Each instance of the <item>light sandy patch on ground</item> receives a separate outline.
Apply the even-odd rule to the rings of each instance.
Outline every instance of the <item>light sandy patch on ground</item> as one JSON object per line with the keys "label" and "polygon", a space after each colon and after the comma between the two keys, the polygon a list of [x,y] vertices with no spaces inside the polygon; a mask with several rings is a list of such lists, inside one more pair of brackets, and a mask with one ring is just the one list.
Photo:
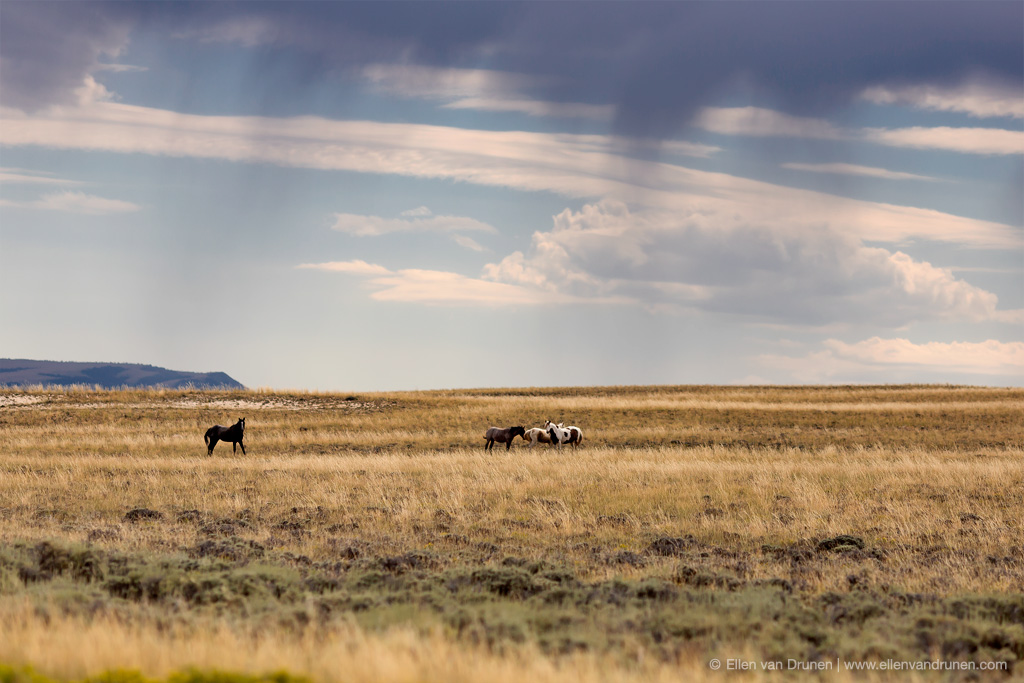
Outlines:
{"label": "light sandy patch on ground", "polygon": [[[305,398],[295,398],[287,396],[258,396],[251,398],[184,398],[176,400],[138,401],[120,402],[121,407],[136,409],[161,409],[168,408],[191,409],[211,408],[243,411],[272,410],[314,411],[326,409],[359,412],[373,412],[397,405],[395,401],[365,401],[337,396],[320,396]],[[60,393],[36,395],[21,393],[0,393],[0,408],[34,406],[44,409],[68,409],[89,410],[108,409],[111,403],[97,401],[84,401],[72,396]]]}
{"label": "light sandy patch on ground", "polygon": [[14,394],[8,394],[6,395],[0,395],[0,408],[15,406],[22,406],[38,404],[44,401],[43,397]]}
{"label": "light sandy patch on ground", "polygon": [[249,399],[218,399],[208,400],[188,399],[158,404],[154,402],[153,407],[169,405],[178,408],[219,408],[245,410],[273,409],[302,411],[328,408],[335,409],[362,410],[370,410],[385,407],[385,404],[378,402],[363,402],[355,400],[339,400],[335,399],[327,400],[296,400],[285,397]]}
{"label": "light sandy patch on ground", "polygon": [[259,400],[231,399],[210,400],[206,401],[193,399],[175,401],[163,405],[170,405],[177,408],[220,408],[244,410],[267,409],[282,409],[299,410],[317,408],[315,404],[306,404],[280,399],[263,399]]}

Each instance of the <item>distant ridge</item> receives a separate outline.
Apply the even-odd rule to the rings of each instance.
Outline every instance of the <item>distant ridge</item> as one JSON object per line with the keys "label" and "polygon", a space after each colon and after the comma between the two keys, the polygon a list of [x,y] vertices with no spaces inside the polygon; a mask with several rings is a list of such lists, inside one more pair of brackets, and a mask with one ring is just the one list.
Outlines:
{"label": "distant ridge", "polygon": [[134,387],[185,388],[189,387],[243,389],[243,385],[223,372],[204,373],[177,371],[149,365],[121,363],[102,363],[43,361],[23,359],[0,359],[0,386],[17,386],[46,385],[63,386],[76,385],[99,386],[103,388]]}

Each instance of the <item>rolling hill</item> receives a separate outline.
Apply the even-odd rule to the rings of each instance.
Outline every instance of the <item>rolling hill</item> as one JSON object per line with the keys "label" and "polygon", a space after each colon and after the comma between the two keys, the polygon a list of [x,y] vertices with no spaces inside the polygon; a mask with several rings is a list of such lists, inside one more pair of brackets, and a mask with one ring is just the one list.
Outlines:
{"label": "rolling hill", "polygon": [[197,372],[177,371],[150,365],[119,363],[41,361],[24,359],[0,359],[0,386],[52,385],[57,386],[81,385],[98,386],[105,388],[129,387],[198,388],[245,388],[242,384],[223,372]]}

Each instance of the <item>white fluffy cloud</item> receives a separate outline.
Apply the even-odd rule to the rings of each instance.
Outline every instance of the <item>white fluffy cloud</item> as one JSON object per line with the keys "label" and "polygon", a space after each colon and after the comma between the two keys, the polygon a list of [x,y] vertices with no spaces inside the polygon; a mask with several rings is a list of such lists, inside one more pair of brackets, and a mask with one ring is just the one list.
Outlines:
{"label": "white fluffy cloud", "polygon": [[899,104],[927,110],[958,112],[979,118],[996,117],[1024,118],[1024,94],[1020,87],[972,82],[968,82],[954,87],[928,86],[887,87],[883,86],[869,88],[862,93],[863,98],[874,103],[886,105]]}
{"label": "white fluffy cloud", "polygon": [[940,342],[914,343],[906,339],[885,339],[874,337],[854,344],[845,343],[838,340],[827,340],[824,345],[838,357],[869,364],[914,366],[921,365],[966,372],[976,372],[988,374],[1011,372],[1018,374],[1024,372],[1024,342],[1003,342],[992,340],[977,343],[963,342],[944,343]]}
{"label": "white fluffy cloud", "polygon": [[697,127],[719,134],[761,137],[789,137],[794,138],[863,141],[887,146],[937,150],[984,155],[1012,155],[1024,153],[1024,131],[995,128],[957,127],[914,127],[894,129],[877,128],[843,129],[821,119],[795,117],[771,110],[753,107],[735,108],[706,108],[700,112],[694,122]]}
{"label": "white fluffy cloud", "polygon": [[844,163],[806,163],[790,162],[781,164],[782,168],[793,170],[805,171],[813,173],[825,173],[866,177],[888,180],[912,180],[934,182],[941,180],[937,178],[873,167]]}
{"label": "white fluffy cloud", "polygon": [[361,68],[360,75],[379,90],[402,97],[444,101],[443,108],[515,112],[538,117],[582,118],[600,120],[611,120],[615,113],[615,106],[570,102],[553,102],[535,99],[528,96],[528,91],[548,80],[535,76],[482,69],[442,68],[408,64],[373,64]]}
{"label": "white fluffy cloud", "polygon": [[[464,303],[510,301],[522,304],[562,300],[636,303],[652,308],[693,308],[760,320],[805,325],[868,322],[894,327],[925,319],[1016,321],[1018,313],[998,309],[995,295],[956,278],[951,271],[917,261],[901,251],[865,246],[866,241],[895,245],[921,238],[984,248],[1021,248],[1021,234],[1011,226],[956,216],[933,210],[852,199],[621,155],[620,141],[610,136],[474,130],[415,124],[396,124],[303,117],[286,119],[189,115],[98,100],[34,116],[4,110],[0,143],[204,158],[446,179],[596,199],[579,211],[557,215],[552,230],[535,232],[530,246],[486,267],[479,279],[429,270],[374,273],[377,299]],[[466,217],[436,216],[423,206],[395,218],[337,214],[336,229],[361,236],[403,231],[435,231],[449,234],[493,232],[492,226]],[[49,202],[51,208],[92,206],[94,210],[134,210],[134,205],[97,202],[66,194]],[[767,118],[769,129],[794,132],[793,121]],[[462,247],[475,248],[463,234]],[[474,295],[457,292],[459,283]]]}
{"label": "white fluffy cloud", "polygon": [[566,295],[547,292],[535,288],[468,277],[452,272],[421,269],[405,269],[393,271],[379,265],[356,261],[301,264],[298,268],[347,274],[361,277],[368,288],[372,290],[370,298],[380,301],[415,303],[429,305],[465,305],[495,307],[508,306],[528,306],[570,303],[608,303],[602,300],[581,300]]}
{"label": "white fluffy cloud", "polygon": [[385,218],[380,216],[340,213],[334,215],[333,230],[359,236],[378,236],[390,233],[403,232],[456,232],[473,231],[491,233],[497,233],[496,228],[484,222],[467,217],[442,215],[433,215],[427,207],[420,207],[403,213],[401,218]]}
{"label": "white fluffy cloud", "polygon": [[26,202],[19,202],[7,200],[0,200],[0,206],[40,210],[48,210],[89,215],[106,215],[135,212],[142,208],[138,205],[127,201],[105,198],[80,192],[65,191],[45,195],[37,200]]}
{"label": "white fluffy cloud", "polygon": [[1004,129],[959,127],[910,127],[912,128],[888,129],[869,128],[863,131],[862,135],[865,140],[889,146],[950,151],[964,153],[990,155],[1017,155],[1024,154],[1024,132]]}
{"label": "white fluffy cloud", "polygon": [[568,102],[554,102],[521,98],[497,97],[465,97],[443,105],[444,109],[468,109],[480,111],[499,111],[516,112],[537,117],[572,118],[582,118],[600,120],[609,120],[613,118],[616,108],[612,105],[602,105]]}
{"label": "white fluffy cloud", "polygon": [[754,224],[720,224],[715,214],[635,210],[616,200],[605,200],[574,211],[567,209],[554,217],[552,230],[534,232],[529,248],[484,266],[480,279],[426,269],[394,271],[360,261],[312,264],[300,266],[364,276],[375,290],[373,299],[440,304],[540,304],[570,301],[638,305],[653,311],[697,310],[742,317],[757,322],[812,327],[868,323],[893,329],[921,320],[1024,322],[1022,312],[1000,310],[996,295],[957,278],[951,270],[915,260],[903,252],[867,246],[851,236],[830,229],[796,228],[783,232]]}
{"label": "white fluffy cloud", "polygon": [[740,135],[764,137],[789,137],[836,140],[846,138],[849,134],[842,129],[824,120],[802,117],[796,117],[772,110],[754,107],[719,108],[709,107],[702,110],[694,121],[694,125],[711,132],[727,135]]}
{"label": "white fluffy cloud", "polygon": [[478,252],[490,251],[468,236],[456,234],[452,236],[453,241],[460,246]]}
{"label": "white fluffy cloud", "polygon": [[[294,167],[449,179],[528,191],[548,191],[576,198],[609,198],[688,215],[715,215],[721,224],[757,225],[779,231],[822,227],[842,231],[860,239],[896,243],[917,238],[947,241],[981,247],[1020,248],[1022,236],[1011,226],[956,216],[938,211],[845,198],[676,165],[635,159],[622,155],[623,142],[613,136],[474,130],[429,125],[330,120],[317,117],[275,118],[190,115],[111,102],[94,102],[76,107],[56,108],[31,117],[12,110],[0,110],[0,144],[214,159]],[[671,152],[686,153],[688,143],[670,143]],[[701,154],[699,145],[691,153]]]}
{"label": "white fluffy cloud", "polygon": [[8,168],[0,167],[0,183],[11,184],[16,184],[69,185],[78,185],[85,184],[80,181],[75,181],[56,177],[51,173],[32,170],[28,169]]}
{"label": "white fluffy cloud", "polygon": [[375,264],[371,264],[361,260],[354,260],[350,261],[313,263],[302,264],[297,267],[301,269],[316,270],[342,273],[365,276],[374,276],[387,275],[392,272],[385,267]]}
{"label": "white fluffy cloud", "polygon": [[981,342],[937,342],[915,343],[903,338],[882,338],[877,336],[854,343],[849,343],[834,339],[825,340],[822,349],[802,356],[763,355],[757,359],[764,367],[784,371],[797,381],[806,382],[832,381],[844,377],[861,377],[907,370],[925,371],[941,375],[958,374],[987,375],[1014,378],[1024,377],[1024,342],[1003,342],[991,339]]}
{"label": "white fluffy cloud", "polygon": [[442,68],[411,64],[392,64],[378,63],[362,67],[360,75],[379,90],[404,97],[430,99],[455,99],[479,96],[497,97],[510,92],[516,93],[521,92],[537,84],[537,78],[520,74],[482,69]]}
{"label": "white fluffy cloud", "polygon": [[908,254],[865,245],[838,231],[818,229],[793,229],[785,233],[755,224],[733,224],[723,228],[714,215],[632,211],[622,202],[606,200],[575,212],[567,210],[555,217],[552,231],[534,233],[528,252],[516,252],[484,268],[484,278],[570,296],[626,299],[653,308],[697,309],[781,323],[808,325],[867,322],[894,327],[925,319],[994,320],[1011,313],[997,309],[997,296],[956,278],[950,270],[912,259]]}

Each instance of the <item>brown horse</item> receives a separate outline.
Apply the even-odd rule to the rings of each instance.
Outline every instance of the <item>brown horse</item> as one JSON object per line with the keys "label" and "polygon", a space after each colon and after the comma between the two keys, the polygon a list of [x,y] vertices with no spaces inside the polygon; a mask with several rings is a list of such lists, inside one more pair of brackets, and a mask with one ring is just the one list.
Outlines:
{"label": "brown horse", "polygon": [[242,449],[243,455],[245,455],[245,449],[243,440],[245,425],[245,418],[239,418],[238,422],[230,427],[225,427],[217,424],[206,431],[204,439],[208,447],[208,455],[212,455],[214,448],[219,441],[230,442],[233,444],[233,452],[236,452],[236,445],[240,445]]}
{"label": "brown horse", "polygon": [[523,426],[513,426],[505,429],[494,427],[490,427],[486,432],[484,437],[487,441],[485,446],[485,450],[492,449],[495,442],[506,444],[506,450],[510,449],[512,441],[517,436],[522,436],[525,440],[525,430]]}

